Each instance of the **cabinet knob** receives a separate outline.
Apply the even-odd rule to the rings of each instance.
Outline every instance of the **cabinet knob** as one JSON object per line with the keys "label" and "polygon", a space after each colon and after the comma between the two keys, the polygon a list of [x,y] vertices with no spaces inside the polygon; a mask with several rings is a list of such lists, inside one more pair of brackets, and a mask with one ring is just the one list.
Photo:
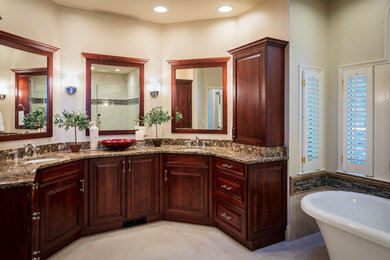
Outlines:
{"label": "cabinet knob", "polygon": [[224,184],[225,185],[221,185],[221,187],[227,190],[231,190],[233,188],[229,186],[228,186]]}
{"label": "cabinet knob", "polygon": [[84,179],[82,179],[80,180],[81,186],[80,191],[84,193],[85,189],[85,183]]}
{"label": "cabinet knob", "polygon": [[222,213],[221,216],[228,220],[229,220],[233,217],[225,213]]}
{"label": "cabinet knob", "polygon": [[233,166],[226,164],[222,164],[222,166],[229,169],[233,168]]}
{"label": "cabinet knob", "polygon": [[33,213],[32,214],[32,219],[33,221],[38,220],[40,220],[40,212],[35,212]]}

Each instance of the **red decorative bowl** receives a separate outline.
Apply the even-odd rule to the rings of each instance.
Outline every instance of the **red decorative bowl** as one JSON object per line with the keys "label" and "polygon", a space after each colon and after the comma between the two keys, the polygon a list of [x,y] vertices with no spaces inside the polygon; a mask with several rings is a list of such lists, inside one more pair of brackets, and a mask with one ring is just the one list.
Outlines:
{"label": "red decorative bowl", "polygon": [[101,143],[106,147],[113,150],[123,150],[127,148],[136,144],[136,140],[134,139],[109,139],[105,140],[102,140]]}

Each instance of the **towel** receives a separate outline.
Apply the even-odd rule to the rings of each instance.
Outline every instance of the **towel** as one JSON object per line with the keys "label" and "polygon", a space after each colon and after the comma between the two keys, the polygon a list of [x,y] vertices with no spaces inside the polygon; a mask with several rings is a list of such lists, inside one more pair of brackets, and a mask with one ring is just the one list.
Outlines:
{"label": "towel", "polygon": [[0,131],[5,131],[4,123],[3,120],[2,114],[0,111]]}
{"label": "towel", "polygon": [[19,115],[19,117],[18,115],[19,120],[18,124],[21,126],[22,125],[24,125],[24,121],[23,123],[24,117],[24,111],[18,111]]}

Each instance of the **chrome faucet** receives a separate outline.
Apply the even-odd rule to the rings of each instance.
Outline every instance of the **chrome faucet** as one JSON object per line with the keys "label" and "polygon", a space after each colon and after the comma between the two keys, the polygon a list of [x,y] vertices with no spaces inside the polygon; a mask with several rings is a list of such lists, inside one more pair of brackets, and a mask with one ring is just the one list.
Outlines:
{"label": "chrome faucet", "polygon": [[11,155],[15,164],[17,164],[19,159],[18,154],[18,150],[16,150],[14,151],[9,153],[9,155]]}
{"label": "chrome faucet", "polygon": [[31,145],[32,148],[32,157],[36,157],[37,156],[36,151],[36,146],[34,144],[28,143],[25,147],[23,159],[27,159],[28,157],[28,150]]}
{"label": "chrome faucet", "polygon": [[196,147],[199,147],[200,145],[200,140],[196,135],[195,139],[195,143]]}

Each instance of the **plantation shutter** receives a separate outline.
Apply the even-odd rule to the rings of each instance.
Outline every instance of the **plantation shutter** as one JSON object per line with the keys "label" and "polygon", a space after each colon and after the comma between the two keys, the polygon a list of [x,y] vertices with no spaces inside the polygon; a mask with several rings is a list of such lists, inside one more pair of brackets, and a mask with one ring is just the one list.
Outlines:
{"label": "plantation shutter", "polygon": [[373,176],[373,74],[372,67],[356,69],[343,71],[343,155],[342,159],[343,171],[348,172]]}
{"label": "plantation shutter", "polygon": [[323,169],[323,150],[324,146],[323,137],[323,84],[323,70],[321,69],[312,68],[308,67],[301,70],[302,76],[302,130],[302,171],[313,171]]}

